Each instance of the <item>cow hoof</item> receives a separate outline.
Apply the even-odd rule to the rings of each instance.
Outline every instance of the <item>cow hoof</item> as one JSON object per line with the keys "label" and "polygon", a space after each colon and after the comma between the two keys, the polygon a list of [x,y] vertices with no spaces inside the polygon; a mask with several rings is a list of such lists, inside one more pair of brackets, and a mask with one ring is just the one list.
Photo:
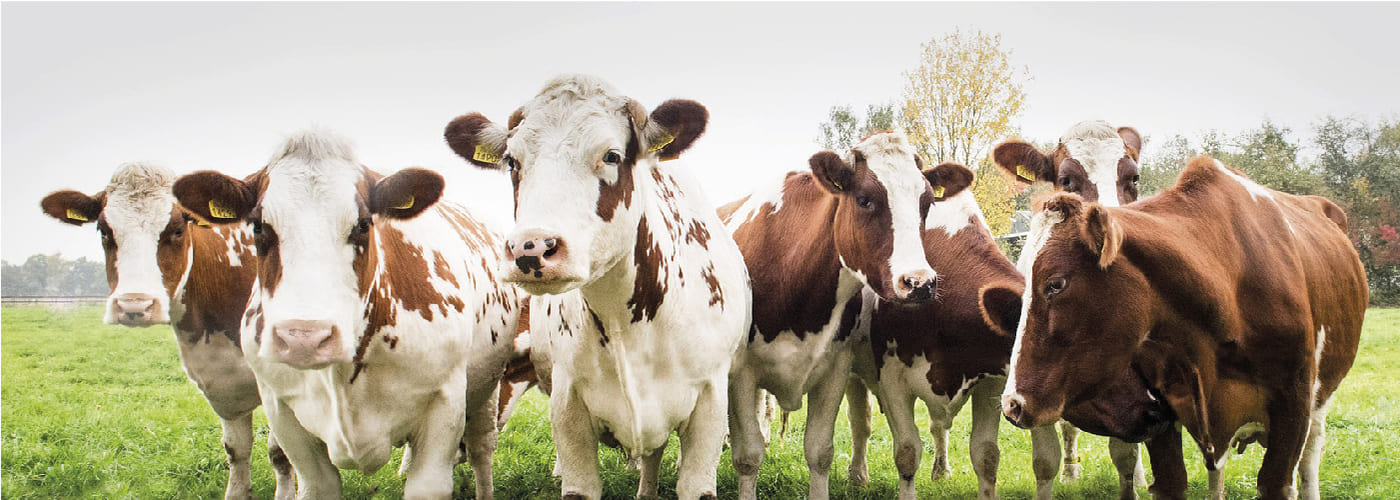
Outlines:
{"label": "cow hoof", "polygon": [[848,472],[848,480],[851,485],[862,487],[867,487],[870,483],[868,469],[864,467],[859,468],[851,467]]}

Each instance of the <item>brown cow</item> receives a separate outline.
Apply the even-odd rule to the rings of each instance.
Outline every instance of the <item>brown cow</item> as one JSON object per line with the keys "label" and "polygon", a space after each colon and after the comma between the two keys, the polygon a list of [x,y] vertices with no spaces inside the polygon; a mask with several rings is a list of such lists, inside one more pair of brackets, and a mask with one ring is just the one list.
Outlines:
{"label": "brown cow", "polygon": [[1306,498],[1319,498],[1317,473],[1324,440],[1327,403],[1354,360],[1368,296],[1367,282],[1356,252],[1342,230],[1346,216],[1333,204],[1320,198],[1290,195],[1263,188],[1213,159],[1200,156],[1189,163],[1172,189],[1126,208],[1108,208],[1065,194],[1050,198],[1032,225],[1032,238],[1044,241],[1035,254],[1003,405],[1005,416],[1019,426],[1036,426],[1062,417],[1091,431],[1134,441],[1147,438],[1155,474],[1153,494],[1184,499],[1186,473],[1181,453],[1179,429],[1163,423],[1174,417],[1191,433],[1204,456],[1214,494],[1221,496],[1220,472],[1230,445],[1257,441],[1267,448],[1258,478],[1259,495],[1267,499],[1290,497],[1295,467],[1299,473]]}

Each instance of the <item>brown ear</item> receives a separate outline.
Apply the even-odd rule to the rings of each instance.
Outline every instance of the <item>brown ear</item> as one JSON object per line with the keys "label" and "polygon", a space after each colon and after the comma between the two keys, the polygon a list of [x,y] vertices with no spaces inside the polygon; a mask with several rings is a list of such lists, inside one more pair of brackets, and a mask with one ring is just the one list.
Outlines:
{"label": "brown ear", "polygon": [[856,173],[854,167],[847,163],[833,151],[826,150],[814,154],[809,160],[809,165],[814,175],[827,190],[835,194],[839,194],[853,185]]}
{"label": "brown ear", "polygon": [[1057,212],[1066,220],[1078,215],[1083,211],[1083,199],[1076,194],[1064,192],[1056,192],[1045,199],[1041,207],[1041,211],[1053,212]]}
{"label": "brown ear", "polygon": [[435,172],[420,168],[406,168],[380,180],[370,188],[369,199],[369,208],[372,213],[398,219],[407,219],[415,217],[438,201],[442,194],[445,182],[442,176]]}
{"label": "brown ear", "polygon": [[1171,346],[1149,339],[1140,346],[1134,357],[1134,363],[1141,374],[1152,387],[1160,392],[1181,423],[1194,438],[1209,463],[1216,458],[1210,434],[1210,422],[1199,371]]}
{"label": "brown ear", "polygon": [[647,152],[655,151],[662,160],[676,159],[682,152],[688,149],[697,138],[705,132],[708,120],[708,110],[696,101],[689,100],[673,99],[663,103],[650,113],[643,140]]}
{"label": "brown ear", "polygon": [[[492,122],[480,113],[472,113],[454,118],[447,126],[444,132],[444,138],[453,151],[472,164],[485,169],[501,169],[506,147],[507,131]],[[514,114],[511,121],[517,121]]]}
{"label": "brown ear", "polygon": [[229,223],[241,221],[257,204],[259,182],[261,171],[244,180],[236,179],[215,171],[199,171],[179,178],[173,186],[172,191],[182,208],[206,221],[214,223]]}
{"label": "brown ear", "polygon": [[924,171],[924,175],[932,187],[937,202],[952,197],[961,192],[971,185],[975,177],[974,173],[963,165],[955,163],[943,163],[931,169]]}
{"label": "brown ear", "polygon": [[993,160],[999,167],[1013,175],[1019,181],[1025,183],[1032,183],[1038,180],[1043,181],[1053,181],[1056,176],[1056,168],[1051,159],[1033,145],[1019,140],[1007,140],[995,147],[993,151]]}
{"label": "brown ear", "polygon": [[1139,133],[1134,128],[1125,126],[1117,128],[1117,133],[1123,140],[1127,154],[1135,161],[1139,161],[1139,156],[1142,146],[1142,139]]}
{"label": "brown ear", "polygon": [[1120,252],[1124,236],[1123,230],[1114,218],[1110,216],[1106,208],[1092,202],[1088,207],[1085,216],[1085,222],[1082,228],[1081,236],[1086,243],[1099,257],[1099,265],[1101,269],[1106,269],[1116,259]]}
{"label": "brown ear", "polygon": [[96,221],[100,215],[105,205],[105,190],[91,196],[72,190],[63,190],[51,193],[41,200],[41,208],[44,213],[62,222],[75,225],[81,225]]}
{"label": "brown ear", "polygon": [[1022,307],[1022,293],[1009,288],[1000,286],[989,285],[983,288],[979,295],[979,305],[984,321],[992,330],[1001,335],[1014,337],[1018,328]]}

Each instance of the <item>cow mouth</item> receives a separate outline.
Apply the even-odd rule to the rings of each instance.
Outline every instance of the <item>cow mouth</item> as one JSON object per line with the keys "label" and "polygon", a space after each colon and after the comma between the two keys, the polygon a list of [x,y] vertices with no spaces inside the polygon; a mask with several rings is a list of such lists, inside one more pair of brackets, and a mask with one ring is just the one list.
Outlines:
{"label": "cow mouth", "polygon": [[564,293],[577,288],[582,284],[583,279],[577,276],[569,275],[555,275],[536,273],[530,274],[511,272],[503,280],[512,283],[533,295],[548,295]]}

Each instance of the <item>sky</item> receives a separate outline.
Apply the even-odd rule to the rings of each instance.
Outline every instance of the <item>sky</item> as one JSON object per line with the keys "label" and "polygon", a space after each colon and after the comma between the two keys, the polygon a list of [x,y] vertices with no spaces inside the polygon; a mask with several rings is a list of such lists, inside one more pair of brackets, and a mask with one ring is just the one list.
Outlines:
{"label": "sky", "polygon": [[917,66],[921,44],[957,29],[999,33],[1013,63],[1028,69],[1027,106],[1015,123],[1027,140],[1052,141],[1072,123],[1091,118],[1135,127],[1149,138],[1142,155],[1152,155],[1152,139],[1209,130],[1240,132],[1268,119],[1293,129],[1297,140],[1327,114],[1380,120],[1400,113],[1400,57],[1394,38],[1400,3],[566,3],[5,3],[0,6],[0,257],[16,265],[37,252],[101,259],[100,244],[92,226],[71,227],[42,215],[37,202],[53,190],[100,191],[119,163],[153,161],[180,173],[211,168],[240,177],[261,168],[285,135],[316,125],[352,137],[363,162],[383,174],[414,165],[444,173],[448,195],[503,231],[510,225],[510,187],[503,174],[475,169],[449,151],[442,138],[443,127],[455,116],[476,110],[501,123],[555,74],[580,72],[598,75],[650,108],[672,97],[698,100],[710,110],[709,130],[677,163],[693,170],[715,204],[739,198],[766,178],[805,167],[830,106],[891,102],[902,93],[905,72]]}

